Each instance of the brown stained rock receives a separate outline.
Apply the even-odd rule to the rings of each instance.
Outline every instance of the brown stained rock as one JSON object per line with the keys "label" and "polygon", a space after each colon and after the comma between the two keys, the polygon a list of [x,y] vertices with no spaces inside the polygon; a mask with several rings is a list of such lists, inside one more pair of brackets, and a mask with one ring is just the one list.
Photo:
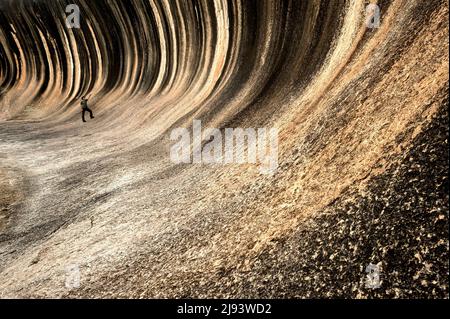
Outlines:
{"label": "brown stained rock", "polygon": [[[63,1],[2,1],[0,20],[0,297],[257,297],[448,298],[448,138],[446,105],[448,98],[448,2],[443,0],[380,0],[382,22],[380,28],[369,32],[363,23],[364,1],[329,0],[293,1],[264,0],[258,1],[133,1],[79,0],[84,16],[80,31],[64,28]],[[272,176],[260,175],[255,165],[173,164],[169,158],[171,129],[189,126],[200,118],[204,127],[279,127],[279,170]],[[369,263],[381,267],[382,286],[373,290],[365,289],[365,270]],[[88,92],[95,119],[82,124],[79,98]],[[80,287],[67,288],[68,268],[81,272]]]}

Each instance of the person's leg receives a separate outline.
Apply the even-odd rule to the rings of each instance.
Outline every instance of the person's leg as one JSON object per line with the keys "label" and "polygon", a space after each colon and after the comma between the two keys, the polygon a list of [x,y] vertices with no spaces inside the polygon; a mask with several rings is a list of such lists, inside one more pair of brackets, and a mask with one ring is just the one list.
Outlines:
{"label": "person's leg", "polygon": [[90,118],[93,119],[94,118],[92,110],[88,108],[87,110],[90,114]]}
{"label": "person's leg", "polygon": [[85,122],[86,122],[85,117],[85,111],[87,110],[83,109],[82,112],[82,121]]}

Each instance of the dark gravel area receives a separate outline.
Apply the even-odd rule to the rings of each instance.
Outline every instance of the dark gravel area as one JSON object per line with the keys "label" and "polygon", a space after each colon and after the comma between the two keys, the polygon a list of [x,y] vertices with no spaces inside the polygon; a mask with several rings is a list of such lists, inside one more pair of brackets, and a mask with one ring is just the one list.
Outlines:
{"label": "dark gravel area", "polygon": [[[254,295],[268,297],[301,297],[422,298],[449,298],[449,222],[448,168],[449,164],[448,141],[449,128],[447,104],[441,110],[428,127],[417,137],[409,150],[405,152],[400,162],[392,166],[383,174],[372,179],[368,190],[362,194],[350,191],[307,225],[285,240],[281,240],[269,251],[265,251],[255,263],[254,272],[265,279],[243,283]],[[380,267],[380,287],[375,289],[366,287],[366,267],[371,263]]]}

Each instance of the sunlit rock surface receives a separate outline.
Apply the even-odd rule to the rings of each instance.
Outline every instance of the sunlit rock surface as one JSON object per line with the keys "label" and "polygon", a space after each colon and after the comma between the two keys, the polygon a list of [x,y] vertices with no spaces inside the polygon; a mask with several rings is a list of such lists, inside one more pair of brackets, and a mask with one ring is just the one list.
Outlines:
{"label": "sunlit rock surface", "polygon": [[[371,30],[365,26],[365,2],[360,0],[205,0],[185,1],[151,0],[110,1],[0,0],[0,297],[349,297],[358,298],[423,297],[427,298],[448,297],[448,58],[448,1],[380,0],[381,28]],[[194,120],[201,120],[205,127],[230,128],[279,128],[279,167],[274,175],[263,175],[254,164],[226,165],[174,164],[170,159],[170,132],[177,127],[190,128]],[[66,5],[76,3],[81,11],[81,29],[66,28]],[[79,101],[83,94],[91,95],[90,106],[97,117],[82,124]],[[373,289],[367,283],[367,265],[380,265],[380,287]],[[78,269],[80,285],[68,285],[72,269]]]}

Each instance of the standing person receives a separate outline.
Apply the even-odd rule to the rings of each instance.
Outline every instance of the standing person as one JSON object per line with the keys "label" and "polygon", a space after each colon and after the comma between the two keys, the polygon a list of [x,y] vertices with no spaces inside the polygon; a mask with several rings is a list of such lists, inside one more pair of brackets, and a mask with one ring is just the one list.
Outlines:
{"label": "standing person", "polygon": [[88,107],[88,98],[87,100],[86,96],[83,96],[81,101],[82,113],[82,118],[83,122],[86,122],[85,117],[85,112],[89,112],[90,116],[91,120],[92,119],[94,118],[92,110]]}

